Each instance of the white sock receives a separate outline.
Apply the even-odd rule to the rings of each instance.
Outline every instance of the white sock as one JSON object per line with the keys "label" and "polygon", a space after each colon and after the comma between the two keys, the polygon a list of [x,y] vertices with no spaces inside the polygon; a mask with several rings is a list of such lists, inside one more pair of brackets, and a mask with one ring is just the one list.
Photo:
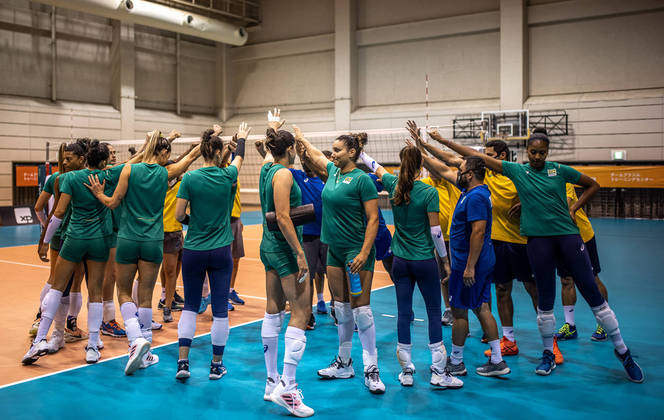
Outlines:
{"label": "white sock", "polygon": [[513,326],[504,326],[502,327],[503,337],[504,337],[513,342],[514,340],[515,342],[514,334],[514,330]]}
{"label": "white sock", "polygon": [[88,347],[97,347],[99,339],[99,330],[102,320],[103,308],[103,304],[100,302],[90,302],[88,306]]}
{"label": "white sock", "polygon": [[137,306],[138,304],[138,279],[134,279],[132,289],[132,299]]}
{"label": "white sock", "polygon": [[40,310],[43,311],[43,309],[42,302],[43,302],[46,295],[51,288],[51,286],[47,281],[44,285],[40,294]]}
{"label": "white sock", "polygon": [[132,344],[137,338],[142,337],[140,324],[137,318],[137,310],[136,306],[134,302],[127,302],[121,305],[120,310],[122,315],[126,333],[129,343]]}
{"label": "white sock", "polygon": [[575,305],[565,305],[563,306],[564,312],[565,322],[569,324],[570,326],[574,326],[575,324]]}
{"label": "white sock", "polygon": [[324,297],[323,293],[317,293],[317,301],[319,302],[324,301]]}
{"label": "white sock", "polygon": [[138,318],[141,328],[141,332],[144,338],[150,342],[152,342],[152,308],[138,307]]}
{"label": "white sock", "polygon": [[43,302],[44,309],[42,312],[42,317],[37,334],[33,343],[37,343],[43,339],[45,339],[47,335],[60,303],[60,301],[63,293],[55,289],[51,289],[46,295]]}
{"label": "white sock", "polygon": [[166,294],[165,296],[166,289],[162,287],[161,291],[161,295],[160,299],[163,300],[165,300]]}
{"label": "white sock", "polygon": [[352,346],[352,339],[354,331],[354,320],[350,303],[338,302],[334,302],[335,313],[338,323],[339,351],[339,356],[344,364],[349,362]]}
{"label": "white sock", "polygon": [[304,352],[306,345],[306,340],[305,331],[292,326],[286,328],[285,339],[285,348],[283,374],[282,378],[285,384],[288,385],[295,383],[296,375],[296,370]]}
{"label": "white sock", "polygon": [[70,292],[70,305],[68,313],[68,317],[72,317],[77,318],[80,312],[82,305],[82,296],[81,292]]}
{"label": "white sock", "polygon": [[107,323],[115,319],[115,307],[114,302],[115,301],[112,300],[108,301],[104,301],[103,304],[103,323]]}
{"label": "white sock", "polygon": [[227,317],[221,318],[213,316],[213,322],[211,328],[211,341],[214,355],[223,355],[224,348],[227,342],[229,334],[229,318]]}
{"label": "white sock", "polygon": [[60,304],[56,313],[53,320],[54,326],[54,331],[64,332],[69,305],[69,296],[61,297]]}
{"label": "white sock", "polygon": [[373,356],[377,354],[375,325],[371,309],[368,305],[352,309],[355,322],[358,326],[358,334],[364,351],[368,352],[368,355]]}
{"label": "white sock", "polygon": [[502,357],[500,346],[500,340],[496,339],[488,342],[491,348],[491,363],[496,364],[500,363],[503,360]]}
{"label": "white sock", "polygon": [[464,346],[457,346],[453,344],[452,347],[452,352],[450,356],[452,364],[457,365],[464,361],[463,360]]}
{"label": "white sock", "polygon": [[209,285],[209,279],[206,274],[205,282],[204,280],[202,291],[202,297],[204,298],[208,297],[210,292]]}
{"label": "white sock", "polygon": [[277,366],[278,348],[278,337],[282,324],[282,318],[281,313],[277,314],[269,314],[265,313],[262,325],[261,334],[264,352],[265,363],[268,377],[276,381],[279,377]]}

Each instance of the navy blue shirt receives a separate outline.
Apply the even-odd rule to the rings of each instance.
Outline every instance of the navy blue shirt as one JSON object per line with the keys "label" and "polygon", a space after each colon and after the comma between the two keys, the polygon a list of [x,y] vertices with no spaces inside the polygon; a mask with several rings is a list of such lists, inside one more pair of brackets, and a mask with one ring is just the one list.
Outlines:
{"label": "navy blue shirt", "polygon": [[316,177],[308,177],[304,171],[290,168],[290,170],[296,183],[297,183],[302,192],[302,205],[311,203],[314,205],[316,220],[317,221],[303,225],[303,235],[307,235],[320,236],[321,232],[322,210],[322,201],[321,196],[324,184],[320,178]]}
{"label": "navy blue shirt", "polygon": [[495,263],[495,257],[491,239],[492,207],[489,189],[485,184],[474,187],[470,191],[464,190],[461,195],[454,210],[450,232],[451,266],[452,270],[459,271],[465,270],[469,252],[472,227],[472,221],[486,220],[486,225],[483,246],[475,268],[476,272],[486,272],[492,270]]}
{"label": "navy blue shirt", "polygon": [[[379,223],[377,238],[381,236],[381,234],[388,230],[385,220],[379,207],[378,211]],[[382,183],[381,183],[376,175],[372,173],[368,173],[369,177],[373,180],[377,190],[379,193],[385,189]],[[391,233],[390,236],[391,239]]]}

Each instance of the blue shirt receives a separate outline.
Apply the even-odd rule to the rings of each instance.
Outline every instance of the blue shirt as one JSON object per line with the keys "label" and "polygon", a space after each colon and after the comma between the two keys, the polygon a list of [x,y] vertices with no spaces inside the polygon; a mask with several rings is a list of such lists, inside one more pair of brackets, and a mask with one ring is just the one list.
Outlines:
{"label": "blue shirt", "polygon": [[451,266],[452,270],[459,271],[465,270],[469,252],[472,227],[472,221],[486,220],[483,246],[475,267],[476,272],[485,273],[492,270],[495,263],[495,256],[491,240],[492,208],[490,192],[485,184],[474,187],[470,191],[464,190],[461,195],[454,210],[450,232]]}
{"label": "blue shirt", "polygon": [[303,235],[307,235],[320,236],[321,232],[322,212],[322,200],[321,195],[325,184],[317,177],[308,177],[304,171],[290,168],[294,180],[298,185],[302,192],[302,205],[311,203],[314,205],[316,220],[317,221],[303,225]]}
{"label": "blue shirt", "polygon": [[[385,230],[389,234],[391,240],[391,234],[388,229],[384,218],[379,207],[378,211],[379,225],[378,229],[377,238],[385,236]],[[372,173],[368,173],[369,177],[373,180],[377,190],[379,193],[385,189],[382,183],[381,183],[376,175]]]}

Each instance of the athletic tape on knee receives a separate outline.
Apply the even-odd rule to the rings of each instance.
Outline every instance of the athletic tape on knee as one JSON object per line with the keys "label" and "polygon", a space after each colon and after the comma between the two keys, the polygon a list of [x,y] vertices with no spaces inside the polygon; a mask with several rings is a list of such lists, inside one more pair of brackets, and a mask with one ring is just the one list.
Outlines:
{"label": "athletic tape on knee", "polygon": [[194,336],[196,327],[196,319],[197,313],[191,311],[183,310],[181,313],[180,319],[178,323],[178,339],[183,339],[192,340]]}
{"label": "athletic tape on knee", "polygon": [[612,335],[619,331],[619,326],[618,321],[614,313],[606,301],[605,303],[597,307],[591,308],[594,314],[597,321],[603,328],[610,337]]}
{"label": "athletic tape on knee", "polygon": [[351,307],[350,303],[344,302],[339,302],[335,301],[334,304],[335,311],[335,315],[339,324],[343,324],[349,322],[353,320],[353,311]]}
{"label": "athletic tape on knee", "polygon": [[352,312],[359,331],[364,331],[368,329],[374,325],[374,321],[372,311],[370,306],[362,306],[353,309]]}
{"label": "athletic tape on knee", "polygon": [[554,335],[555,329],[555,317],[553,311],[543,311],[538,308],[537,315],[537,322],[540,333],[542,337],[550,337]]}
{"label": "athletic tape on knee", "polygon": [[225,346],[229,335],[229,318],[227,317],[221,318],[217,317],[213,317],[213,322],[211,328],[211,342],[213,346]]}
{"label": "athletic tape on knee", "polygon": [[437,369],[444,369],[447,363],[447,354],[446,349],[443,342],[442,342],[428,344],[432,355],[432,365]]}
{"label": "athletic tape on knee", "polygon": [[286,331],[285,336],[285,346],[284,363],[297,365],[300,361],[304,352],[306,345],[306,337],[304,331],[295,327],[289,326]]}
{"label": "athletic tape on knee", "polygon": [[282,319],[281,313],[277,314],[271,314],[265,313],[261,329],[261,337],[278,337],[282,326]]}
{"label": "athletic tape on knee", "polygon": [[412,344],[397,343],[397,347],[396,352],[398,361],[402,369],[408,368],[412,368],[414,367],[412,363],[411,358]]}

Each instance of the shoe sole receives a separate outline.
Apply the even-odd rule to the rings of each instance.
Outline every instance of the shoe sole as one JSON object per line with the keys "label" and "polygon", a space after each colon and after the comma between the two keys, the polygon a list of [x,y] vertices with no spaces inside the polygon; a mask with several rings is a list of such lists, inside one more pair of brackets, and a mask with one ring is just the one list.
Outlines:
{"label": "shoe sole", "polygon": [[606,337],[599,339],[601,338],[596,338],[591,336],[591,341],[598,342],[602,342],[607,341],[608,337],[604,336]]}
{"label": "shoe sole", "polygon": [[554,337],[559,341],[564,341],[573,340],[578,338],[578,336],[573,336],[571,337]]}
{"label": "shoe sole", "polygon": [[175,378],[178,380],[184,380],[190,378],[191,375],[189,371],[178,371],[176,374]]}
{"label": "shoe sole", "polygon": [[547,371],[539,370],[536,369],[535,372],[537,375],[544,376],[548,376],[554,371],[556,367],[555,363],[551,368],[551,369]]}
{"label": "shoe sole", "polygon": [[460,372],[456,372],[450,371],[450,374],[453,376],[466,376],[467,374],[467,369],[464,369],[464,370]]}
{"label": "shoe sole", "polygon": [[115,338],[121,338],[126,337],[126,334],[122,335],[121,334],[117,334],[100,330],[100,333],[103,335]]}
{"label": "shoe sole", "polygon": [[309,417],[313,415],[314,413],[305,416],[303,415],[299,415],[294,412],[291,407],[280,399],[274,400],[270,397],[270,401],[284,408],[291,414],[296,417],[301,417],[299,418],[305,417]]}
{"label": "shoe sole", "polygon": [[365,383],[365,385],[369,390],[370,393],[378,395],[380,394],[384,394],[385,393],[385,389],[378,389],[374,390],[370,389]]}
{"label": "shoe sole", "polygon": [[222,378],[228,372],[223,372],[222,374],[218,375],[214,374],[210,374],[209,377],[210,380],[218,380]]}
{"label": "shoe sole", "polygon": [[125,368],[125,375],[129,376],[139,369],[141,365],[143,356],[149,351],[150,347],[150,343],[146,341],[139,349],[137,349],[138,354],[132,362],[128,361],[128,362]]}
{"label": "shoe sole", "polygon": [[333,376],[321,374],[322,373],[318,372],[319,377],[320,377],[323,379],[329,380],[336,379],[349,379],[354,377],[355,376],[354,373],[353,373],[348,376]]}
{"label": "shoe sole", "polygon": [[93,364],[97,363],[100,359],[92,360],[94,361],[88,360],[86,358],[86,363],[89,364]]}
{"label": "shoe sole", "polygon": [[65,337],[65,343],[72,343],[84,340],[88,338],[86,335],[86,337],[80,336],[82,337],[78,337],[72,336],[70,336],[72,335]]}
{"label": "shoe sole", "polygon": [[48,355],[51,355],[56,353],[64,347],[65,346],[60,346],[62,347],[59,347],[55,350],[51,350],[50,348],[47,352]]}
{"label": "shoe sole", "polygon": [[481,376],[488,377],[494,377],[506,375],[510,373],[511,373],[511,369],[508,367],[506,368],[501,370],[488,372],[484,373],[476,371],[477,374]]}

